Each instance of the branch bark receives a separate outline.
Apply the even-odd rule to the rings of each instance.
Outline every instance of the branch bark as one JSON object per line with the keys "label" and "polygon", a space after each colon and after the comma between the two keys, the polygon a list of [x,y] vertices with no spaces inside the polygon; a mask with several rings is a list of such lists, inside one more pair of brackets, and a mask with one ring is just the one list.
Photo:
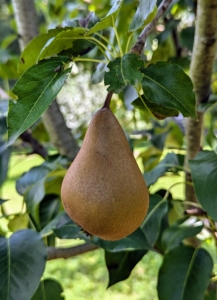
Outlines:
{"label": "branch bark", "polygon": [[[196,97],[196,106],[203,102],[207,102],[210,94],[210,89],[211,79],[216,50],[217,40],[217,0],[198,0],[197,5],[196,32],[195,30],[194,44],[190,69],[190,76],[192,80]],[[196,121],[190,118],[185,120],[187,152],[186,157],[186,167],[189,171],[188,161],[194,158],[200,149],[201,145],[201,141],[203,121],[203,114],[197,111],[197,116],[198,120]],[[186,185],[186,200],[193,202],[197,202],[193,188],[191,185]],[[186,172],[186,181],[191,181],[191,177],[190,172]]]}
{"label": "branch bark", "polygon": [[[66,125],[65,121],[60,111],[56,100],[54,100],[46,112],[42,115],[42,119],[49,134],[52,142],[55,146],[61,155],[67,155],[72,161],[78,153],[79,148],[75,139],[71,133],[70,129]],[[37,16],[33,0],[12,0],[13,10],[14,8],[14,13],[19,35],[19,41],[21,52],[25,47],[32,39],[38,35],[38,23]]]}
{"label": "branch bark", "polygon": [[47,251],[47,260],[50,260],[62,258],[66,259],[72,257],[88,252],[98,249],[99,248],[95,245],[86,243],[78,246],[70,247],[66,248],[62,248],[48,247]]}
{"label": "branch bark", "polygon": [[159,5],[157,14],[153,21],[146,26],[143,30],[139,36],[137,41],[130,51],[131,53],[135,53],[136,54],[141,55],[143,49],[147,38],[148,36],[155,27],[157,24],[159,19],[167,9],[172,1],[173,0],[163,0],[160,5]]}

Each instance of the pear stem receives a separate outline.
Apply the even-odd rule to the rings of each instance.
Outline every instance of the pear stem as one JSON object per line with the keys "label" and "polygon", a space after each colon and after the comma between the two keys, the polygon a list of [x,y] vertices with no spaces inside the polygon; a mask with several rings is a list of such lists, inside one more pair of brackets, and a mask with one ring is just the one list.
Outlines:
{"label": "pear stem", "polygon": [[113,93],[113,91],[109,91],[111,92],[108,92],[106,97],[105,100],[104,104],[103,104],[102,108],[110,108],[110,104]]}

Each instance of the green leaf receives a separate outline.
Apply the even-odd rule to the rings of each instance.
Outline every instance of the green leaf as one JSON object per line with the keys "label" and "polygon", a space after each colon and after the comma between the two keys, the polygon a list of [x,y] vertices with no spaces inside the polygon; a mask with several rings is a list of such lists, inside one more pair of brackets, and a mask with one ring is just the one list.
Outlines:
{"label": "green leaf", "polygon": [[208,285],[213,267],[213,262],[211,257],[205,249],[201,248],[194,248],[190,246],[185,246],[181,245],[171,250],[164,256],[164,260],[162,265],[160,269],[158,281],[158,294],[159,300],[202,300],[203,296]]}
{"label": "green leaf", "polygon": [[123,0],[116,0],[110,10],[104,18],[103,18],[90,29],[86,34],[86,35],[90,35],[98,31],[100,31],[108,27],[110,27],[114,26],[115,22],[117,18],[121,7],[123,2]]}
{"label": "green leaf", "polygon": [[63,224],[61,226],[68,223],[69,219],[69,218],[65,211],[62,211],[60,212],[42,229],[40,233],[44,236],[47,236],[52,234],[53,233],[53,229],[58,227],[59,224]]}
{"label": "green leaf", "polygon": [[157,0],[140,0],[138,5],[137,10],[129,27],[129,32],[132,32],[142,27],[143,27],[152,21],[156,15],[157,11],[157,9],[156,4]]}
{"label": "green leaf", "polygon": [[196,196],[203,208],[208,214],[210,216],[217,222],[217,184],[216,186],[217,178],[217,156],[215,152],[211,151],[200,151],[193,160],[189,160],[189,162],[195,193],[196,191]]}
{"label": "green leaf", "polygon": [[15,80],[19,77],[17,69],[18,59],[17,57],[12,57],[4,63],[2,64],[0,64],[0,77],[1,77],[6,80]]}
{"label": "green leaf", "polygon": [[179,245],[183,239],[197,235],[203,228],[203,222],[194,217],[190,218],[186,217],[179,220],[171,226],[165,229],[162,235],[161,242],[164,249],[167,252],[173,248]]}
{"label": "green leaf", "polygon": [[102,63],[99,63],[96,68],[92,75],[91,76],[91,83],[93,84],[97,84],[103,81],[106,70],[108,70],[106,65]]}
{"label": "green leaf", "polygon": [[72,239],[79,238],[91,243],[92,243],[108,251],[123,251],[129,249],[133,250],[134,249],[150,249],[150,246],[148,242],[144,233],[141,228],[139,228],[131,234],[128,236],[120,240],[116,241],[106,241],[99,238],[95,236],[91,237],[84,233],[81,228],[71,221],[71,225],[64,225],[58,228],[53,228],[53,230],[57,237],[61,239]]}
{"label": "green leaf", "polygon": [[84,35],[84,33],[88,30],[85,28],[70,28],[65,31],[61,32],[55,36],[55,37],[41,52],[39,57],[39,61],[45,58],[50,57],[59,53],[63,51],[64,50],[71,49],[73,46],[74,41],[79,40],[81,45],[84,41],[81,41],[81,39]]}
{"label": "green leaf", "polygon": [[[5,150],[0,153],[0,189],[7,177],[8,167],[10,156],[11,150],[10,148],[6,148]],[[0,148],[1,146],[5,147],[6,146],[5,143],[1,143],[0,141]]]}
{"label": "green leaf", "polygon": [[46,181],[49,176],[53,171],[55,169],[61,168],[59,165],[59,157],[55,160],[50,162],[45,162],[41,165],[36,167],[31,168],[28,172],[24,173],[21,177],[16,183],[16,188],[19,194],[23,195],[25,203],[26,203],[28,212],[32,215],[35,221],[40,225],[39,207],[40,203],[45,196],[45,185]]}
{"label": "green leaf", "polygon": [[196,119],[195,104],[195,95],[193,91],[193,85],[190,79],[178,65],[168,63],[164,62],[157,62],[156,64],[150,65],[146,68],[142,68],[140,71],[142,72],[144,76],[142,80],[142,86],[145,97],[151,102],[168,108],[175,109],[179,111],[186,117],[190,117]]}
{"label": "green leaf", "polygon": [[161,197],[156,194],[152,195],[150,195],[150,199],[149,210],[147,215],[141,227],[147,239],[150,246],[153,247],[154,244],[158,237],[162,219],[165,214],[167,211],[167,203],[166,201],[162,201],[162,197]]}
{"label": "green leaf", "polygon": [[46,226],[50,221],[56,217],[59,212],[60,208],[60,199],[57,195],[51,194],[47,194],[40,203],[39,207],[39,211],[40,227],[42,228]]}
{"label": "green leaf", "polygon": [[15,102],[11,100],[9,103],[8,124],[9,129],[8,132],[8,143],[12,144],[20,134],[30,127],[41,115],[49,106],[64,84],[70,69],[62,70],[64,63],[68,62],[68,58],[62,57],[56,57],[48,60],[41,61],[26,71],[18,81],[12,91],[19,99]]}
{"label": "green leaf", "polygon": [[[73,41],[74,42],[69,44],[70,48],[66,50],[61,51],[59,55],[67,56],[71,58],[72,56],[74,57],[80,55],[80,56],[84,55],[88,53],[95,47],[96,47],[96,43],[92,41],[89,41],[85,39],[78,39]],[[92,12],[85,18],[79,19],[75,19],[67,22],[67,25],[71,27],[81,27],[86,29],[86,30],[93,27],[98,21],[99,23],[99,19],[94,12]],[[97,39],[101,39],[97,36],[93,36]]]}
{"label": "green leaf", "polygon": [[51,42],[57,34],[68,29],[69,28],[55,28],[57,29],[52,29],[47,32],[49,33],[39,35],[35,38],[27,45],[22,53],[19,65],[19,73],[23,73],[32,66],[38,62],[40,55],[41,51],[43,50],[45,46]]}
{"label": "green leaf", "polygon": [[1,277],[0,291],[1,299],[8,300],[16,299],[29,300],[37,289],[41,277],[44,271],[46,261],[47,251],[46,247],[40,235],[35,231],[28,229],[24,230],[18,231],[8,239],[1,237],[0,240],[0,279]]}
{"label": "green leaf", "polygon": [[63,289],[60,283],[57,281],[53,279],[44,279],[46,280],[42,280],[31,300],[63,300],[66,298],[61,294],[63,293]]}
{"label": "green leaf", "polygon": [[160,161],[160,162],[154,169],[149,172],[145,172],[144,174],[144,178],[146,182],[147,186],[149,186],[157,182],[158,179],[171,169],[172,169],[178,165],[178,161],[177,157],[175,153],[171,152],[172,153],[168,153],[164,159]]}
{"label": "green leaf", "polygon": [[118,94],[119,93],[128,85],[134,85],[138,82],[142,82],[143,74],[138,70],[145,65],[144,64],[144,63],[140,56],[136,54],[132,53],[128,53],[123,56],[124,57],[118,58],[108,64],[109,71],[105,73],[104,79],[105,85],[109,85],[108,89],[106,90],[110,91],[114,90],[113,91]]}
{"label": "green leaf", "polygon": [[206,142],[211,148],[213,150],[216,152],[217,148],[217,138],[214,132],[215,132],[215,124],[212,123],[208,125],[210,126],[209,128],[205,138]]}
{"label": "green leaf", "polygon": [[24,173],[16,182],[16,188],[17,192],[21,195],[24,195],[30,187],[36,183],[36,182],[40,181],[48,175],[52,170],[51,165],[45,162],[42,165],[31,168],[29,171]]}
{"label": "green leaf", "polygon": [[107,267],[109,274],[109,279],[108,288],[116,283],[126,279],[130,276],[131,272],[136,265],[148,251],[149,250],[138,250],[134,251],[128,251],[114,252],[116,253],[105,251],[105,259]]}
{"label": "green leaf", "polygon": [[152,102],[145,98],[143,94],[140,99],[140,97],[139,97],[131,103],[133,106],[139,109],[149,113],[153,118],[153,116],[158,119],[161,120],[166,118],[167,117],[177,116],[179,115],[179,111],[176,109],[167,108],[163,106]]}

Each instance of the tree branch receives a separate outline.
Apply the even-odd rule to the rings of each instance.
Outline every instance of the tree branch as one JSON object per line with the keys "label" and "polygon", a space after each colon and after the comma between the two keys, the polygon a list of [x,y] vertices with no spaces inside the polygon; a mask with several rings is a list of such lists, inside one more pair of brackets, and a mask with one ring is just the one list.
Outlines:
{"label": "tree branch", "polygon": [[[197,5],[197,12],[196,27],[192,57],[190,68],[190,76],[192,80],[196,97],[196,105],[198,106],[200,103],[208,101],[210,92],[211,79],[217,44],[217,0],[198,0]],[[187,152],[185,164],[187,169],[189,170],[188,161],[189,160],[193,159],[201,148],[201,140],[203,121],[203,114],[198,112],[197,113],[197,121],[189,118],[185,120]],[[193,202],[197,202],[193,188],[191,185],[186,185],[186,200]],[[191,180],[189,171],[185,175],[187,181]]]}
{"label": "tree branch", "polygon": [[157,24],[159,19],[167,9],[172,1],[173,0],[163,0],[159,7],[158,6],[158,11],[156,16],[153,21],[146,26],[143,30],[139,36],[137,41],[130,51],[131,53],[135,53],[136,54],[141,55],[143,49],[147,38],[150,33],[155,27]]}
{"label": "tree branch", "polygon": [[50,260],[62,258],[66,259],[72,257],[88,252],[98,249],[99,248],[95,245],[86,243],[78,246],[63,248],[48,247],[47,251],[47,260]]}
{"label": "tree branch", "polygon": [[[72,161],[77,154],[79,149],[77,143],[70,130],[67,126],[57,103],[54,99],[52,103],[49,107],[46,112],[42,115],[42,119],[49,134],[51,140],[54,145],[57,149],[61,155],[67,155]],[[36,36],[38,35],[38,23],[37,16],[33,0],[12,0],[12,3],[17,26],[19,35],[19,40],[21,52],[27,44]]]}
{"label": "tree branch", "polygon": [[38,154],[39,155],[43,158],[46,159],[47,155],[48,155],[47,151],[39,142],[39,141],[32,136],[30,131],[28,130],[24,132],[20,135],[20,137],[23,142],[29,143],[32,147],[33,150],[31,154],[34,153]]}

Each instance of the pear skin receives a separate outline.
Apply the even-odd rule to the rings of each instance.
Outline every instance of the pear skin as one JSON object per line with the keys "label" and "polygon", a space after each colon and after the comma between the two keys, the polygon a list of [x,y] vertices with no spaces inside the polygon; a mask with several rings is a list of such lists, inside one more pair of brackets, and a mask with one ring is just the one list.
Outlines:
{"label": "pear skin", "polygon": [[109,108],[104,107],[97,111],[91,121],[85,136],[81,149],[65,175],[62,185],[61,191],[61,195],[64,208],[73,221],[83,228],[87,232],[92,235],[95,235],[105,240],[117,240],[125,237],[137,229],[141,224],[146,216],[149,204],[149,195],[147,187],[143,177],[139,169],[124,133],[119,123],[114,115]]}

